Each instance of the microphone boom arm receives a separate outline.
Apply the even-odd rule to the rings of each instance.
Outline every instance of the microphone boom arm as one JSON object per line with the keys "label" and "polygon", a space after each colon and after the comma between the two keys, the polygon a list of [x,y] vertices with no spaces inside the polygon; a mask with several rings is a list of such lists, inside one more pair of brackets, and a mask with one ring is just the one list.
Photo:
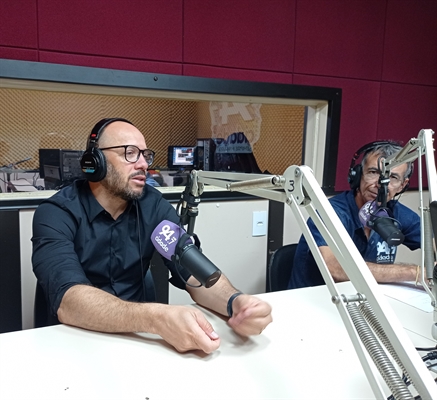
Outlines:
{"label": "microphone boom arm", "polygon": [[[274,175],[203,171],[192,170],[191,177],[196,183],[191,193],[194,197],[200,195],[198,188],[206,184],[217,186],[230,191],[236,191],[253,195],[265,199],[281,202],[290,207],[307,242],[331,295],[331,301],[335,304],[350,337],[376,398],[386,397],[378,379],[380,375],[396,398],[399,391],[405,390],[411,395],[409,389],[395,378],[387,362],[381,361],[384,349],[371,350],[363,338],[362,324],[353,313],[357,302],[362,307],[370,307],[376,318],[377,327],[382,330],[384,338],[383,343],[395,360],[410,379],[418,393],[424,398],[437,398],[437,387],[428,370],[393,311],[359,252],[317,181],[311,169],[305,166],[289,166],[282,176]],[[308,227],[302,209],[306,210],[349,278],[358,294],[349,295],[340,293]],[[426,130],[424,136],[429,136],[432,131]],[[400,165],[406,161],[399,161]]]}
{"label": "microphone boom arm", "polygon": [[[392,169],[407,162],[412,162],[418,159],[419,189],[419,198],[420,206],[419,211],[421,222],[421,233],[422,253],[420,281],[422,285],[428,293],[435,307],[436,300],[436,296],[430,289],[433,285],[433,270],[436,259],[434,252],[434,244],[428,239],[432,236],[431,229],[431,224],[434,228],[434,238],[436,237],[437,231],[437,178],[432,135],[435,133],[430,129],[422,129],[416,138],[412,138],[400,151],[382,160],[381,174],[388,178]],[[425,207],[423,197],[422,156],[425,156],[429,197],[429,207]],[[429,214],[434,207],[434,216]],[[428,271],[428,276],[425,276],[425,271]],[[437,320],[437,314],[434,319]]]}

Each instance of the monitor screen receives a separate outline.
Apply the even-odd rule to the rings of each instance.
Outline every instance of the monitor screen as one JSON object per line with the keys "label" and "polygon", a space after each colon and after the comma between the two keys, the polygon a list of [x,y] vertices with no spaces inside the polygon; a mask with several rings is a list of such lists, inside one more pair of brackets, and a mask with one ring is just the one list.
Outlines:
{"label": "monitor screen", "polygon": [[194,168],[194,162],[195,146],[169,146],[168,151],[168,167],[171,169],[177,169]]}

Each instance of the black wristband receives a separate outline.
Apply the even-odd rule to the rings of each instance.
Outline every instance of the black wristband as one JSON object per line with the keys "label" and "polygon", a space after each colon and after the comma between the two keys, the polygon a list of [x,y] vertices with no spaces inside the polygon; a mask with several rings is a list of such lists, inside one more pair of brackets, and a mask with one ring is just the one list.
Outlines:
{"label": "black wristband", "polygon": [[242,292],[235,292],[229,299],[227,305],[227,312],[229,317],[232,317],[233,313],[233,311],[232,304],[236,297],[243,294]]}

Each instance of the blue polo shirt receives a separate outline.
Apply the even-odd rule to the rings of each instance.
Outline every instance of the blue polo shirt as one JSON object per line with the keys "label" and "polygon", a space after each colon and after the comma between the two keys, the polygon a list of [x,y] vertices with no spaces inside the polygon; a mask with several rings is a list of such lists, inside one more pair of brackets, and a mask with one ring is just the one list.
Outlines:
{"label": "blue polo shirt", "polygon": [[[369,239],[366,238],[363,226],[360,221],[358,216],[359,210],[355,200],[354,191],[347,191],[330,198],[330,202],[363,258],[367,262],[386,264],[393,264],[395,260],[397,248],[396,246],[390,246],[372,229]],[[292,273],[288,287],[290,289],[321,285],[325,283],[305,239],[302,234],[296,251]],[[420,219],[418,215],[406,206],[394,201],[390,201],[387,206],[392,210],[393,216],[400,224],[399,228],[405,236],[403,244],[412,250],[420,249]],[[323,246],[327,246],[327,244],[311,219],[308,219],[307,224],[313,236],[318,247]]]}

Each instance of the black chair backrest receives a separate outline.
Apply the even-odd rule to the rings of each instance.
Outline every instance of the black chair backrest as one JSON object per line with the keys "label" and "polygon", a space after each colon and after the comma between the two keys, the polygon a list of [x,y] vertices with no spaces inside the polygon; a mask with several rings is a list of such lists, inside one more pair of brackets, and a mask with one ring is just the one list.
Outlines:
{"label": "black chair backrest", "polygon": [[51,314],[50,309],[47,302],[44,291],[40,284],[37,281],[35,294],[34,313],[34,327],[37,328],[59,324],[60,324],[59,320]]}
{"label": "black chair backrest", "polygon": [[268,270],[268,292],[273,292],[282,290],[286,290],[290,279],[294,261],[294,256],[297,248],[297,244],[289,244],[281,247],[274,251],[270,259]]}

